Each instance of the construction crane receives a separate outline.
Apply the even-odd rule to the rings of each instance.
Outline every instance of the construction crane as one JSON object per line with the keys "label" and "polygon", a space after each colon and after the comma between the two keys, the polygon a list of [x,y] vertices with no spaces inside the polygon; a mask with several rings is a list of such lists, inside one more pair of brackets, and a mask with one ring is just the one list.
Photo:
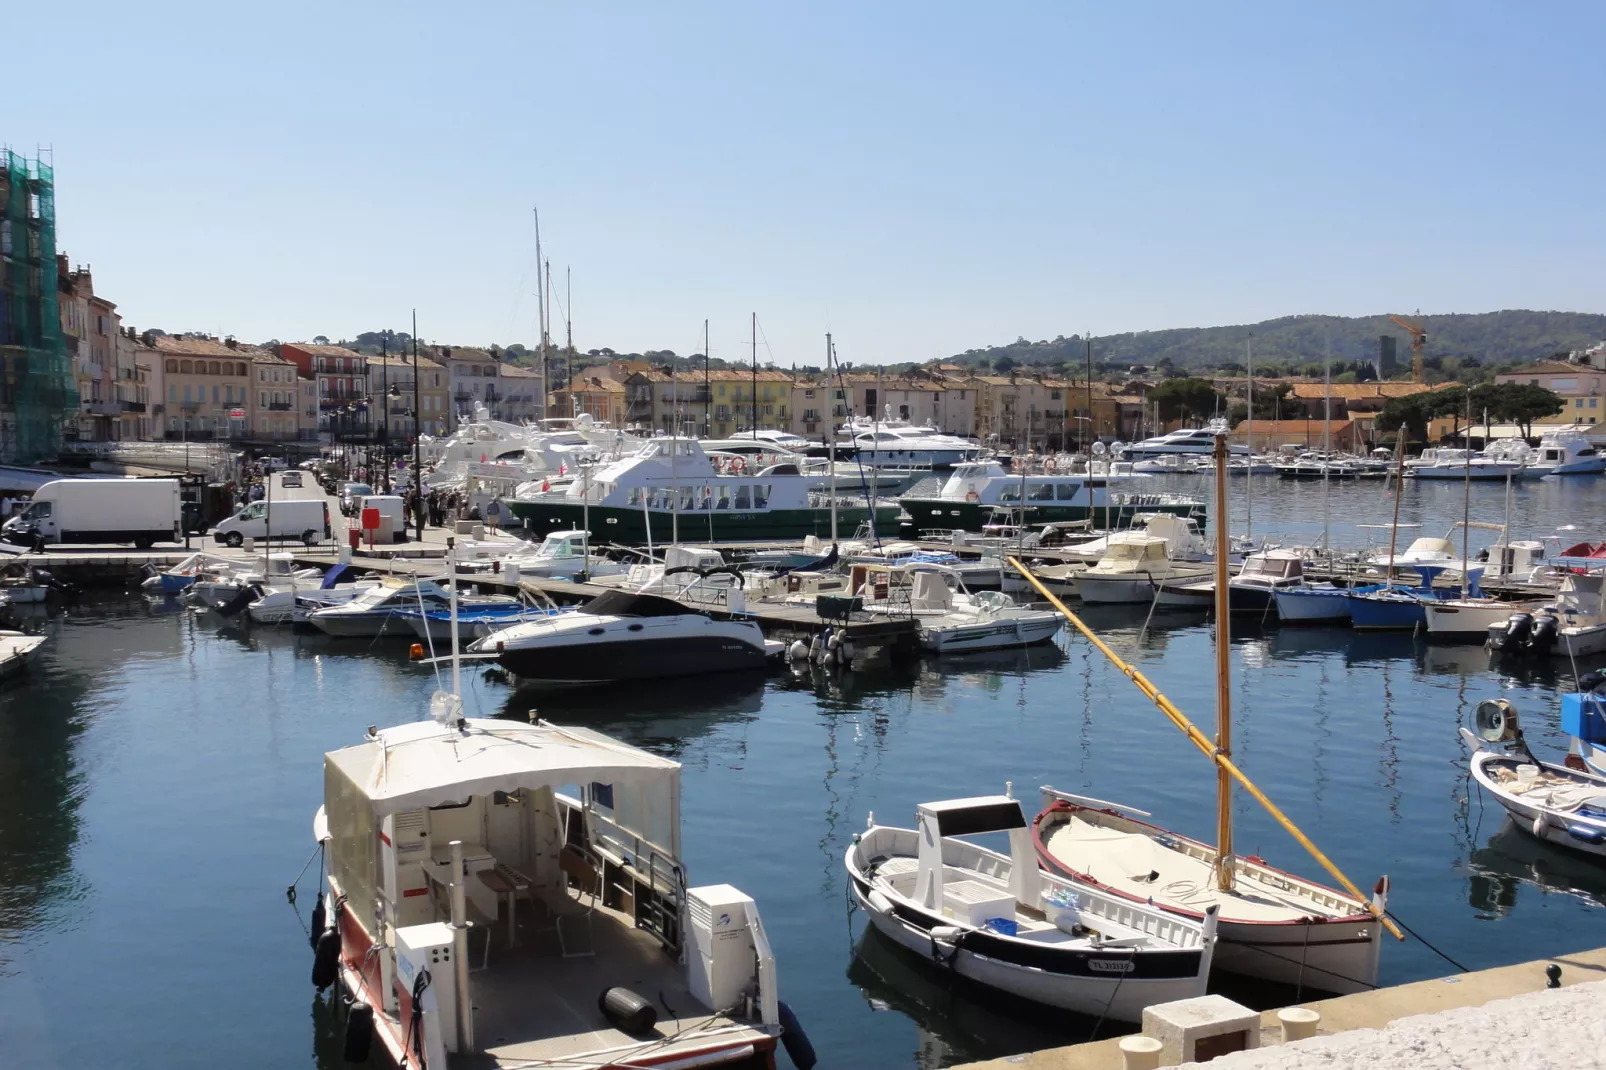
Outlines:
{"label": "construction crane", "polygon": [[1420,384],[1425,382],[1424,375],[1423,350],[1427,335],[1425,329],[1419,324],[1414,324],[1397,315],[1391,315],[1390,319],[1396,324],[1409,332],[1412,339],[1411,345],[1413,382]]}

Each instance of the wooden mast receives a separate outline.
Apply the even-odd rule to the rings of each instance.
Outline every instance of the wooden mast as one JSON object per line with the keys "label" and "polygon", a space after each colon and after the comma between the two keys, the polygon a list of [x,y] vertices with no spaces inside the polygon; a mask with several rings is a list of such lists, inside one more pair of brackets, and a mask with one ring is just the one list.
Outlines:
{"label": "wooden mast", "polygon": [[[1230,621],[1228,560],[1230,549],[1227,503],[1227,428],[1223,425],[1217,429],[1214,446],[1216,484],[1215,613],[1215,633],[1217,688],[1217,724],[1215,747],[1221,757],[1231,759],[1230,644]],[[1224,891],[1232,889],[1234,878],[1232,827],[1232,777],[1228,769],[1217,763],[1217,835],[1215,867],[1215,887]]]}

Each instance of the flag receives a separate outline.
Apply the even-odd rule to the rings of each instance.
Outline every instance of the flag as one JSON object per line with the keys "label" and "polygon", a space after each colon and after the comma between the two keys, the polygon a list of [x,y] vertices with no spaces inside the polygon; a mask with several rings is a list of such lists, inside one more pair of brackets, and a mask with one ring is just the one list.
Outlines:
{"label": "flag", "polygon": [[566,462],[560,462],[560,476],[563,476],[567,474],[567,467]]}
{"label": "flag", "polygon": [[488,458],[487,454],[482,452],[479,461],[483,463],[487,462]]}
{"label": "flag", "polygon": [[550,490],[550,484],[548,480],[544,478],[542,485],[542,491],[546,492]]}

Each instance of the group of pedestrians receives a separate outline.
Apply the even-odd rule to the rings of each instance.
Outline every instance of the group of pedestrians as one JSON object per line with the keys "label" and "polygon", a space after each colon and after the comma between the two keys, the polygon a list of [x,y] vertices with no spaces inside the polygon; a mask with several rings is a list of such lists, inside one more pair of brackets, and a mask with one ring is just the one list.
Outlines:
{"label": "group of pedestrians", "polygon": [[499,496],[486,504],[483,510],[466,495],[455,491],[431,490],[421,496],[415,486],[404,493],[404,508],[412,524],[417,524],[421,518],[430,527],[445,527],[459,520],[480,520],[493,529],[499,528],[506,515],[506,509]]}

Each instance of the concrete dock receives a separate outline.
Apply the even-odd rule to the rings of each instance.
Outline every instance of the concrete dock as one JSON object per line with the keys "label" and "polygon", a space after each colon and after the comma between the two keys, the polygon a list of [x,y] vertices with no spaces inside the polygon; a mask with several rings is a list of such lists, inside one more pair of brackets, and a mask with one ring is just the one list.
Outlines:
{"label": "concrete dock", "polygon": [[[1260,1014],[1260,1048],[1223,1056],[1211,1062],[1222,1070],[1258,1070],[1275,1067],[1343,1068],[1520,1066],[1576,1068],[1601,1065],[1606,1056],[1606,1017],[1599,1012],[1606,998],[1606,947],[1513,965],[1453,975],[1298,1005],[1322,1015],[1313,1038],[1284,1046],[1276,1009]],[[1124,1070],[1119,1036],[1113,1038],[966,1065],[968,1070]],[[1547,966],[1559,966],[1562,991],[1547,991]]]}

